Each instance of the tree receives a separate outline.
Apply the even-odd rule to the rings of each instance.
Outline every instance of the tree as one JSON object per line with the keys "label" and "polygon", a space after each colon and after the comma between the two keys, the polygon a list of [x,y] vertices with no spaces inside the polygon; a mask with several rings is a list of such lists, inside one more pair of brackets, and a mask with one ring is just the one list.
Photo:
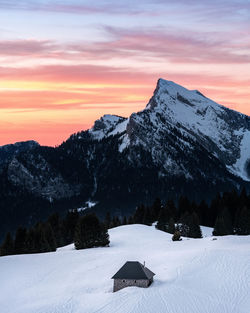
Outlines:
{"label": "tree", "polygon": [[[68,212],[63,222],[63,227],[61,228],[61,232],[63,236],[63,240],[65,245],[72,243],[74,239],[75,228],[77,224],[79,218],[79,214],[77,210],[73,210],[69,212]],[[59,233],[60,235],[60,232]]]}
{"label": "tree", "polygon": [[107,212],[106,215],[104,222],[105,225],[107,229],[109,229],[111,225],[111,217],[110,212]]}
{"label": "tree", "polygon": [[54,213],[48,218],[48,222],[49,222],[54,232],[56,241],[57,247],[60,247],[64,245],[65,243],[65,239],[63,235],[65,233],[62,221],[58,213]]}
{"label": "tree", "polygon": [[34,233],[34,249],[36,253],[45,252],[49,252],[50,250],[51,252],[49,243],[46,237],[46,235],[44,227],[42,223],[38,223],[35,228]]}
{"label": "tree", "polygon": [[194,212],[190,215],[189,224],[189,230],[188,237],[195,238],[202,238],[202,234],[199,223],[199,219],[198,215]]}
{"label": "tree", "polygon": [[175,223],[173,218],[170,218],[170,219],[167,224],[166,227],[165,231],[166,229],[166,233],[167,232],[171,234],[174,234],[175,232]]}
{"label": "tree", "polygon": [[198,216],[194,211],[191,215],[187,212],[185,212],[184,216],[183,214],[180,220],[181,223],[180,228],[181,235],[186,237],[195,238],[201,238],[202,236],[201,230],[199,224],[199,220]]}
{"label": "tree", "polygon": [[93,247],[106,246],[109,244],[109,236],[106,228],[104,224],[100,223],[98,219],[95,214],[90,214],[84,216],[80,218],[76,227],[75,237],[74,242],[76,250],[80,249],[84,249]]}
{"label": "tree", "polygon": [[126,216],[123,217],[122,225],[127,225],[128,224]]}
{"label": "tree", "polygon": [[213,235],[218,236],[228,235],[233,234],[232,220],[229,212],[227,208],[226,206],[218,216],[216,220],[213,232]]}
{"label": "tree", "polygon": [[145,208],[143,204],[142,204],[140,205],[136,208],[136,209],[133,219],[135,224],[141,224],[143,223],[143,219],[145,214]]}
{"label": "tree", "polygon": [[250,235],[250,208],[247,208],[245,205],[240,212],[239,218],[238,221],[236,228],[236,233],[239,235]]}
{"label": "tree", "polygon": [[144,214],[142,222],[142,224],[148,225],[149,226],[153,224],[151,223],[155,220],[154,219],[151,213],[152,213],[152,212],[150,208],[146,208]]}
{"label": "tree", "polygon": [[[56,247],[56,242],[54,233],[52,228],[50,224],[48,223],[47,222],[44,226],[44,230],[45,238],[49,246],[49,251],[56,251],[57,245]],[[71,242],[71,239],[70,240],[71,243],[73,241],[73,237]]]}
{"label": "tree", "polygon": [[0,248],[0,256],[11,255],[14,253],[14,243],[11,235],[10,232],[8,232],[2,245]]}
{"label": "tree", "polygon": [[15,254],[23,254],[27,252],[26,241],[27,232],[26,228],[20,227],[19,227],[16,232],[16,234],[14,244],[14,248]]}
{"label": "tree", "polygon": [[156,221],[159,215],[160,211],[162,208],[162,204],[160,199],[158,198],[156,198],[151,208],[150,207],[150,211],[148,208],[148,213],[146,214],[150,215],[151,221],[150,221],[151,223]]}
{"label": "tree", "polygon": [[224,220],[223,216],[218,216],[216,220],[213,232],[214,237],[215,236],[219,236],[228,235],[228,231]]}

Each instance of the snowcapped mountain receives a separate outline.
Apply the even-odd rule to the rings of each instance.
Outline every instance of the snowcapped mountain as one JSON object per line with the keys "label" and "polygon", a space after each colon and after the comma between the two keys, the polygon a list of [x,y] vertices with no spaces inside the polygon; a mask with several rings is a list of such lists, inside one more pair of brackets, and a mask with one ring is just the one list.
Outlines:
{"label": "snowcapped mountain", "polygon": [[[249,292],[250,254],[249,248],[250,242],[250,236],[224,236],[212,241],[210,228],[202,228],[204,239],[184,239],[178,243],[171,240],[172,235],[166,233],[145,225],[126,225],[109,230],[111,247],[76,250],[70,245],[59,249],[55,252],[29,255],[14,255],[0,258],[0,292],[1,313],[50,313],[54,312],[67,313],[129,313],[198,313],[202,312],[211,313],[245,313],[249,312],[250,302]],[[115,293],[112,292],[113,282],[111,278],[126,261],[145,261],[147,267],[155,273],[154,281],[149,288],[128,287]]]}
{"label": "snowcapped mountain", "polygon": [[[6,192],[10,200],[8,204],[15,212],[20,196],[20,189],[23,198],[36,197],[50,203],[45,211],[44,201],[41,208],[36,204],[37,215],[44,214],[49,210],[65,210],[85,207],[88,202],[97,203],[92,209],[102,213],[106,210],[119,214],[132,212],[138,203],[153,201],[157,196],[164,200],[169,198],[176,199],[182,194],[197,201],[204,199],[208,200],[218,192],[245,187],[250,190],[250,117],[222,106],[209,99],[196,90],[189,90],[173,82],[159,79],[154,94],[144,110],[133,114],[128,118],[112,115],[105,115],[95,122],[91,129],[74,134],[57,148],[39,147],[30,151],[25,151],[16,155],[6,163],[0,178],[3,184],[10,186],[7,191],[0,192],[0,199],[6,199]],[[8,214],[5,204],[0,205],[0,216],[3,210],[5,218]],[[33,216],[31,207],[27,213]],[[28,200],[23,200],[22,207]]]}
{"label": "snowcapped mountain", "polygon": [[250,175],[248,167],[248,159],[250,159],[250,117],[224,107],[209,99],[196,90],[189,90],[170,81],[159,79],[156,89],[145,110],[133,114],[127,119],[121,117],[110,115],[103,116],[100,120],[96,121],[94,126],[89,132],[94,138],[99,140],[103,138],[119,134],[122,140],[118,149],[120,153],[126,148],[136,146],[142,146],[146,151],[150,152],[154,163],[159,165],[168,172],[181,173],[185,174],[188,179],[193,175],[185,170],[176,157],[171,155],[172,147],[176,147],[177,143],[171,140],[173,133],[178,132],[179,146],[191,151],[195,154],[195,145],[201,145],[227,166],[228,170],[239,176],[245,180],[250,180]]}

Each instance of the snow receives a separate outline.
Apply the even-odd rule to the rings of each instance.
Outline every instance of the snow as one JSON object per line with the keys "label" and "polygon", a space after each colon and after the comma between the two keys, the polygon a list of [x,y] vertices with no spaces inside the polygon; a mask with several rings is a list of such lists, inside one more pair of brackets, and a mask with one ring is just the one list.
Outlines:
{"label": "snow", "polygon": [[96,140],[100,140],[104,138],[105,137],[107,137],[121,133],[125,131],[128,121],[129,120],[122,117],[114,115],[106,114],[99,119],[101,120],[97,120],[95,123],[96,125],[96,122],[102,123],[103,128],[99,129],[96,129],[95,124],[89,131]]}
{"label": "snow", "polygon": [[122,153],[124,149],[128,147],[130,143],[130,140],[127,134],[125,134],[122,138],[122,142],[119,146],[119,152]]}
{"label": "snow", "polygon": [[[144,225],[129,225],[110,229],[111,247],[99,248],[76,251],[71,245],[58,249],[57,252],[31,255],[9,256],[0,258],[0,301],[1,313],[138,313],[227,313],[248,313],[250,306],[250,236],[232,236],[218,237],[214,241],[210,236],[202,239],[184,239],[180,242],[172,242],[171,235]],[[156,273],[154,283],[147,289],[131,287],[112,293],[112,275],[128,260],[145,261],[147,267]],[[212,229],[202,228],[208,236]]]}
{"label": "snow", "polygon": [[232,167],[233,171],[240,176],[245,180],[250,181],[250,176],[249,178],[247,174],[245,168],[247,161],[250,160],[250,131],[244,130],[245,129],[240,129],[237,133],[237,135],[242,135],[241,145],[240,149],[241,153],[240,156],[237,161]]}
{"label": "snow", "polygon": [[77,208],[77,211],[80,212],[84,211],[95,206],[95,205],[98,203],[90,200],[86,202],[84,207],[81,207]]}

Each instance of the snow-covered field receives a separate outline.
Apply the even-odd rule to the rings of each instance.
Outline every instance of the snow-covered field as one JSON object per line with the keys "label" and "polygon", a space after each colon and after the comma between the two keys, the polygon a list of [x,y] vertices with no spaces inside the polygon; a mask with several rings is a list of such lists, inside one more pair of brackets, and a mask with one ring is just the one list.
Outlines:
{"label": "snow-covered field", "polygon": [[[172,242],[170,235],[150,227],[142,225],[130,225],[120,227],[110,230],[111,244],[110,248],[99,248],[77,251],[71,245],[60,249],[56,252],[42,254],[0,257],[0,313],[7,313],[141,313],[246,313],[250,313],[250,236],[233,236],[217,237],[217,241],[211,239],[211,229],[203,228],[206,237],[202,239],[186,239],[180,242]],[[147,289],[130,287],[112,294],[112,275],[128,260],[145,261],[147,267],[156,274],[154,283]]]}

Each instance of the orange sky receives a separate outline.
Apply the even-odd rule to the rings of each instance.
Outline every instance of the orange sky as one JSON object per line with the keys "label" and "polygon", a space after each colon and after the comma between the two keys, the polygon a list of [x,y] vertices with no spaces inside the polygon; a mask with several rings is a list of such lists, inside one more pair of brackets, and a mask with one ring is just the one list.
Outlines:
{"label": "orange sky", "polygon": [[169,4],[168,9],[161,7],[161,1],[144,1],[148,6],[132,8],[119,6],[114,10],[112,5],[103,11],[91,4],[87,7],[74,7],[74,0],[71,4],[71,11],[62,7],[40,7],[35,11],[35,2],[31,2],[32,6],[15,7],[12,2],[7,6],[1,3],[0,56],[0,145],[33,139],[44,145],[58,145],[73,133],[93,126],[94,121],[104,114],[114,114],[125,116],[144,108],[152,94],[159,77],[171,80],[190,89],[197,89],[217,102],[250,116],[250,67],[249,20],[244,16],[249,16],[249,7],[242,7],[238,2],[239,10],[235,10],[236,1],[228,1],[228,10],[221,6],[222,19],[218,19],[210,1],[198,7],[191,0],[191,6],[186,7],[184,2],[177,7]]}

